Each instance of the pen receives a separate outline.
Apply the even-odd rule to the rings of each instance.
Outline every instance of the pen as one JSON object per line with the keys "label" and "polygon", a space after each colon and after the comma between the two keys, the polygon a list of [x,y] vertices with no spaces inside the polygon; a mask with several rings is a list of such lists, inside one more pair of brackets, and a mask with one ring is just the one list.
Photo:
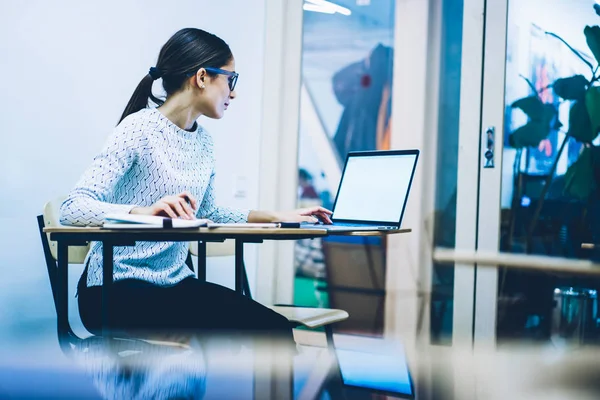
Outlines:
{"label": "pen", "polygon": [[[195,213],[196,211],[192,205],[191,202],[190,198],[188,196],[184,196],[184,198],[186,202],[194,212]],[[196,216],[197,215],[194,215],[194,219]]]}

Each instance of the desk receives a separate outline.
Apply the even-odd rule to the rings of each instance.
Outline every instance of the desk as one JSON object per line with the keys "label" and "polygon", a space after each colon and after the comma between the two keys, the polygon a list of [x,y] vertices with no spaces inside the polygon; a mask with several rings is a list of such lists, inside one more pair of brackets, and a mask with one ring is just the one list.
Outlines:
{"label": "desk", "polygon": [[[375,232],[329,232],[323,229],[314,228],[308,229],[284,228],[262,228],[258,229],[224,228],[213,229],[205,228],[183,229],[104,229],[100,227],[72,227],[62,226],[45,228],[43,232],[50,233],[50,240],[57,242],[58,252],[57,262],[58,270],[57,322],[59,338],[73,334],[68,319],[68,246],[86,245],[90,241],[103,242],[103,282],[102,293],[104,305],[108,305],[109,289],[113,282],[113,252],[115,246],[133,246],[138,241],[180,241],[187,242],[198,241],[199,247],[199,259],[201,263],[205,263],[205,242],[221,242],[228,239],[235,240],[235,290],[242,295],[245,273],[243,259],[243,243],[260,243],[266,240],[293,240],[323,237],[329,235],[382,235],[411,232],[409,229]],[[103,334],[107,334],[110,326],[108,307],[104,306],[102,315],[103,329]]]}
{"label": "desk", "polygon": [[[243,229],[236,228],[230,229],[223,228],[213,229],[204,228],[186,229],[104,229],[100,227],[51,227],[43,230],[50,235],[50,240],[57,241],[58,255],[57,259],[58,273],[58,293],[57,304],[58,332],[59,336],[68,335],[72,332],[68,319],[68,246],[86,245],[90,241],[103,242],[103,283],[102,292],[104,305],[108,304],[109,294],[109,289],[113,282],[113,252],[115,246],[133,246],[138,241],[148,241],[152,242],[169,241],[189,242],[198,240],[199,246],[199,259],[201,263],[205,263],[205,242],[221,242],[227,239],[235,239],[235,288],[238,293],[242,293],[245,273],[243,262],[243,243],[259,243],[265,240],[291,240],[321,237],[326,235],[325,230],[313,229],[287,229],[277,228]],[[107,333],[110,326],[108,307],[103,307],[103,334]]]}

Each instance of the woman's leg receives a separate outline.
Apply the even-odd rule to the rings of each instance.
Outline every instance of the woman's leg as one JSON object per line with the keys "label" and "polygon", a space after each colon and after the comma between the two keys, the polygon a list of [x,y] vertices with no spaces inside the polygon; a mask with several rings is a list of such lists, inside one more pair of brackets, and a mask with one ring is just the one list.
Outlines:
{"label": "woman's leg", "polygon": [[[223,286],[199,281],[194,278],[189,278],[172,287],[160,287],[142,281],[128,280],[115,282],[111,291],[111,303],[110,308],[111,322],[117,331],[125,331],[135,334],[142,332],[158,333],[163,332],[178,332],[211,334],[238,333],[261,337],[267,340],[280,340],[293,344],[292,326],[287,319],[264,306]],[[102,287],[80,287],[79,294],[80,313],[85,327],[94,332],[101,328]]]}

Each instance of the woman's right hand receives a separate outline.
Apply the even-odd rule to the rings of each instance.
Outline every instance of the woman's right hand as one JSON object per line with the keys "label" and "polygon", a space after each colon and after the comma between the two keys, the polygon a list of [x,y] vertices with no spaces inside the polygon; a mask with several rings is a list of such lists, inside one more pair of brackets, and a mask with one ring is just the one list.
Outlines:
{"label": "woman's right hand", "polygon": [[130,212],[130,214],[136,214],[162,216],[173,218],[181,217],[182,219],[191,220],[196,219],[197,201],[189,192],[186,191],[176,195],[164,197],[149,207],[134,207]]}

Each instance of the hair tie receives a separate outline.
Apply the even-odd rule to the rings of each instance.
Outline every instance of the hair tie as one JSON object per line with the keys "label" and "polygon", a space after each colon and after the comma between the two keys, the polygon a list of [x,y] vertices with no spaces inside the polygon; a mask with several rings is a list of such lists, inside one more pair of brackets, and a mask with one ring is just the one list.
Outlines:
{"label": "hair tie", "polygon": [[149,74],[153,80],[156,80],[162,77],[163,75],[163,73],[159,68],[155,67],[151,67],[149,70]]}

